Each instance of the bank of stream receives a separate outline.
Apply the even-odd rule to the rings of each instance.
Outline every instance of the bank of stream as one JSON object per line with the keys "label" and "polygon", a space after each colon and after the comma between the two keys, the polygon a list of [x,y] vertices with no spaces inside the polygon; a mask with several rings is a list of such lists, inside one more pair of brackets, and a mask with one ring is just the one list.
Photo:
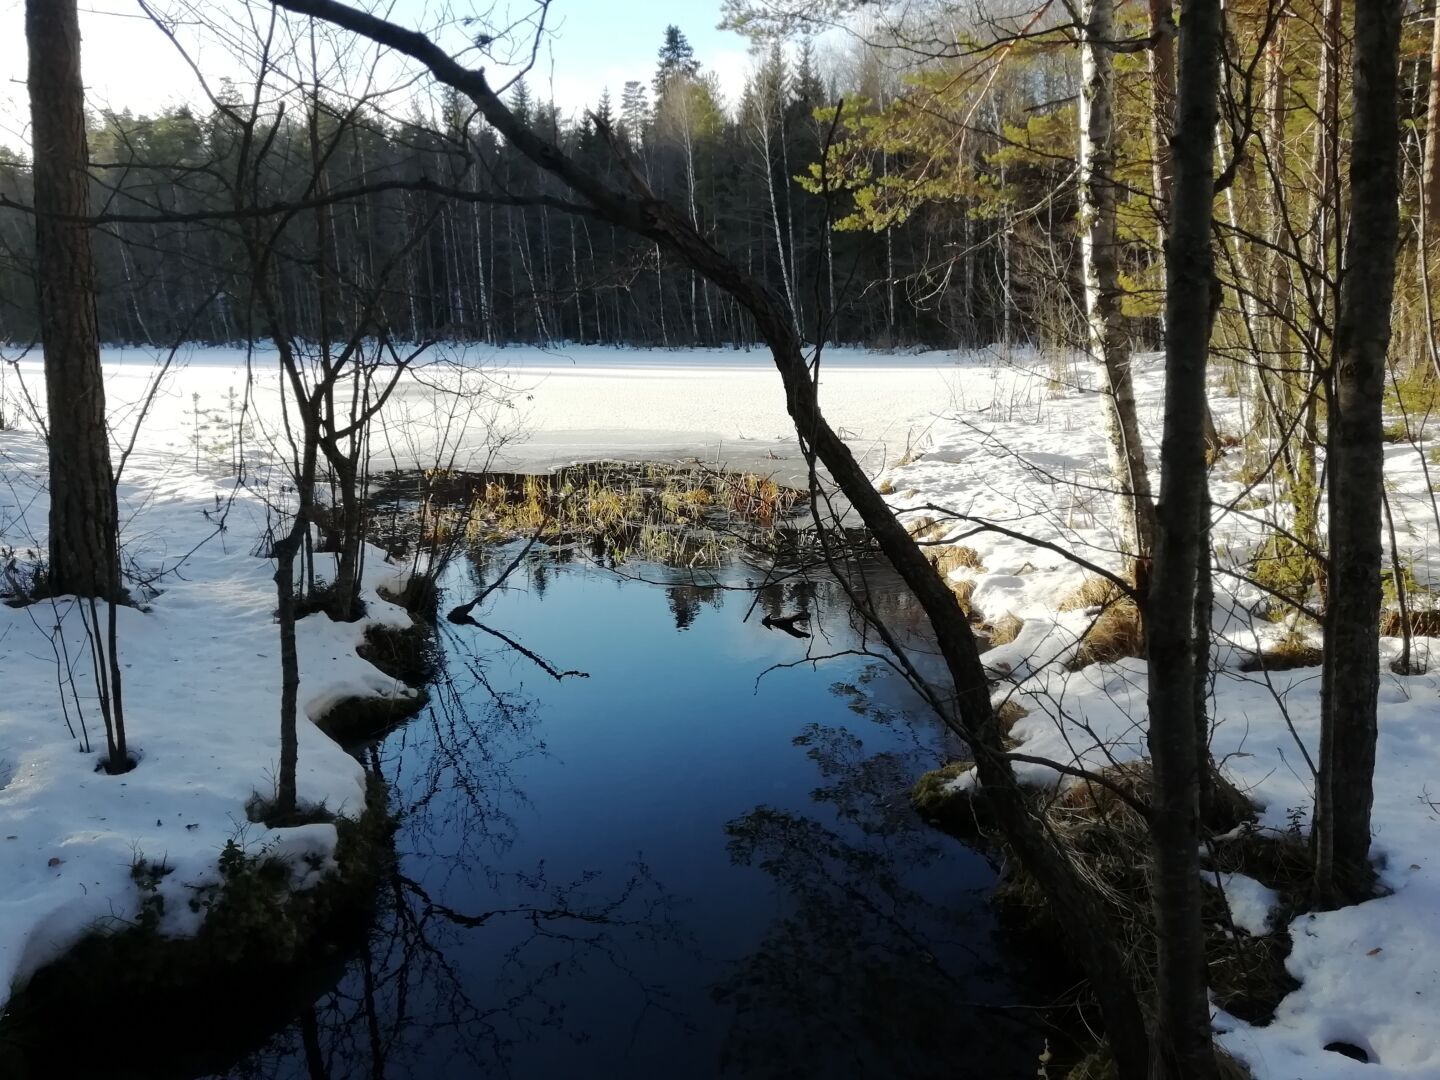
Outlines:
{"label": "bank of stream", "polygon": [[[396,865],[383,882],[372,926],[345,961],[296,988],[272,988],[279,1004],[226,1030],[166,1032],[131,1075],[240,1078],[583,1077],[1032,1077],[1053,1029],[986,901],[996,875],[982,856],[921,823],[907,798],[915,779],[960,750],[868,646],[844,589],[825,571],[783,572],[739,547],[710,548],[707,564],[668,565],[642,550],[618,560],[571,536],[536,542],[495,537],[466,546],[441,577],[440,612],[485,590],[506,567],[515,570],[472,614],[534,656],[471,624],[436,621],[436,671],[425,710],[356,752],[386,784],[398,824]],[[880,613],[920,641],[918,619],[887,567],[871,561],[865,572]]]}

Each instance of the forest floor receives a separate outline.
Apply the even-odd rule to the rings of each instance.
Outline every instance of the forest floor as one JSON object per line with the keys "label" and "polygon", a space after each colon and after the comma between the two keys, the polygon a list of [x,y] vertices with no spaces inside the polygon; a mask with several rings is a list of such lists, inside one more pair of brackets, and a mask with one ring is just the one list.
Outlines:
{"label": "forest floor", "polygon": [[[335,839],[329,824],[274,831],[246,821],[246,801],[272,792],[278,760],[278,662],[271,563],[255,555],[267,526],[266,493],[282,486],[283,429],[273,355],[256,354],[252,379],[239,349],[181,349],[144,419],[120,486],[125,556],[160,592],[119,617],[127,719],[141,766],[118,778],[93,771],[104,744],[80,614],[65,601],[0,610],[0,880],[0,995],[97,923],[135,920],[144,899],[130,869],[141,858],[174,867],[160,882],[169,930],[183,934],[199,920],[187,901],[216,876],[216,860],[227,839],[282,853],[327,855]],[[885,355],[828,349],[821,377],[821,403],[882,483],[898,513],[917,529],[951,514],[924,534],[979,617],[1015,635],[986,654],[998,691],[1027,710],[1011,732],[1034,755],[1100,766],[1144,756],[1145,665],[1134,658],[1074,667],[1096,610],[1076,597],[1089,575],[1064,553],[1118,570],[1099,404],[1089,373],[1031,353]],[[689,459],[798,477],[802,473],[778,378],[764,352],[576,349],[467,350],[440,357],[400,387],[372,444],[375,469],[431,464],[537,470],[598,457]],[[1223,1045],[1262,1078],[1440,1076],[1440,1031],[1430,1018],[1440,1000],[1440,821],[1432,790],[1440,774],[1440,677],[1389,673],[1401,642],[1382,637],[1381,727],[1375,803],[1376,851],[1387,896],[1353,908],[1299,918],[1287,967],[1301,983],[1264,1028],[1216,1012]],[[1250,575],[1273,520],[1286,521],[1270,482],[1241,483],[1257,448],[1243,445],[1254,419],[1217,385],[1213,409],[1220,429],[1240,442],[1216,463],[1214,540],[1220,559],[1214,623],[1219,670],[1212,697],[1215,757],[1229,778],[1260,806],[1260,825],[1281,834],[1307,830],[1319,709],[1319,668],[1248,671],[1257,652],[1298,657],[1318,640],[1314,627],[1277,612],[1264,593],[1228,572]],[[1430,490],[1428,446],[1389,445],[1386,475],[1400,554],[1416,607],[1433,608],[1440,585],[1440,528]],[[314,718],[343,696],[405,692],[355,655],[367,625],[301,621],[302,711]],[[0,432],[0,538],[22,566],[45,548],[44,444],[24,426]],[[360,810],[364,782],[358,764],[312,725],[301,723],[300,796],[340,813]],[[106,350],[107,390],[116,440],[127,443],[157,366],[152,351]],[[1236,926],[1258,934],[1270,929],[1276,898],[1260,883],[1232,875],[1223,880]],[[1161,375],[1154,357],[1137,360],[1137,391],[1149,450],[1159,442]],[[44,400],[37,362],[25,359],[0,382],[0,407],[13,422],[23,392]],[[369,620],[408,620],[374,592],[390,569],[372,552],[366,594]],[[1375,1064],[1364,1065],[1323,1049],[1335,1041],[1361,1047]],[[84,713],[93,751],[82,755],[69,731]],[[1426,665],[1439,641],[1420,638],[1414,653]],[[1023,766],[1035,784],[1058,782],[1039,767]],[[235,464],[245,461],[248,485],[236,484]]]}

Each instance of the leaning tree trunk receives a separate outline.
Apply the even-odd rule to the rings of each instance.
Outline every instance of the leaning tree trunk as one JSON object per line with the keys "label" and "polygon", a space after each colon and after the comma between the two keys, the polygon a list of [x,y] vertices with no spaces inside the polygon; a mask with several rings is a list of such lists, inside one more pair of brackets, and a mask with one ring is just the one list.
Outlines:
{"label": "leaning tree trunk", "polygon": [[116,599],[119,588],[115,543],[117,515],[99,351],[90,232],[81,221],[89,215],[87,157],[79,27],[75,0],[27,0],[26,13],[33,151],[34,196],[40,325],[47,387],[50,502],[49,527],[49,584],[52,592]]}
{"label": "leaning tree trunk", "polygon": [[1314,830],[1316,890],[1322,904],[1362,900],[1372,889],[1373,873],[1368,861],[1376,739],[1379,674],[1377,642],[1381,597],[1383,461],[1382,411],[1398,231],[1398,128],[1395,109],[1398,87],[1400,0],[1369,0],[1355,6],[1351,206],[1338,310],[1329,412],[1327,457],[1330,548],[1323,665],[1321,745]]}
{"label": "leaning tree trunk", "polygon": [[276,0],[283,8],[329,20],[420,61],[443,83],[468,94],[487,121],[522,154],[566,183],[583,202],[568,204],[573,211],[606,219],[658,244],[734,298],[750,314],[781,375],[789,413],[805,450],[824,465],[927,614],[954,688],[956,713],[945,716],[966,738],[974,753],[978,777],[990,796],[1002,831],[1020,860],[1038,881],[1055,909],[1067,912],[1071,945],[1085,967],[1102,1008],[1108,1039],[1122,1080],[1144,1080],[1149,1045],[1137,999],[1107,915],[1064,854],[1048,839],[1015,780],[990,700],[989,685],[970,626],[952,593],[821,412],[817,388],[790,315],[777,295],[722,254],[683,215],[653,195],[637,172],[631,171],[629,191],[615,190],[518,120],[491,89],[483,73],[463,67],[424,36],[333,0]]}
{"label": "leaning tree trunk", "polygon": [[1121,323],[1114,169],[1113,97],[1114,83],[1112,52],[1114,0],[1091,0],[1086,4],[1082,43],[1082,89],[1080,101],[1080,147],[1082,246],[1089,352],[1100,363],[1105,382],[1104,403],[1106,438],[1113,481],[1117,485],[1116,510],[1121,547],[1131,560],[1135,582],[1143,587],[1155,533],[1155,514],[1134,396],[1130,351]]}
{"label": "leaning tree trunk", "polygon": [[1149,740],[1155,780],[1151,829],[1158,954],[1154,1077],[1170,1080],[1205,1080],[1217,1074],[1211,1034],[1199,857],[1201,787],[1206,765],[1202,750],[1204,668],[1197,664],[1197,610],[1203,583],[1199,568],[1208,535],[1209,500],[1204,417],[1212,296],[1217,288],[1211,239],[1214,193],[1213,150],[1218,111],[1221,0],[1189,0],[1181,32],[1176,127],[1172,144],[1173,186],[1167,245],[1167,326],[1165,412],[1154,568],[1148,596]]}

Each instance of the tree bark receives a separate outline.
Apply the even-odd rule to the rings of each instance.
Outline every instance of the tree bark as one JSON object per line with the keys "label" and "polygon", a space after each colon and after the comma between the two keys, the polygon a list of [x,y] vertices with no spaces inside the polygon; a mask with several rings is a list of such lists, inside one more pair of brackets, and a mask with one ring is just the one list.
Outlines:
{"label": "tree bark", "polygon": [[115,554],[117,515],[95,309],[95,281],[89,228],[79,220],[89,215],[87,152],[78,19],[75,0],[27,0],[26,14],[33,149],[34,195],[40,324],[47,388],[50,501],[49,522],[49,583],[52,593],[116,599],[120,589]]}
{"label": "tree bark", "polygon": [[1213,293],[1217,287],[1211,243],[1214,194],[1214,139],[1217,122],[1221,33],[1220,0],[1189,0],[1184,7],[1175,133],[1172,143],[1173,186],[1167,248],[1167,321],[1165,409],[1155,557],[1148,599],[1149,739],[1155,782],[1151,833],[1154,869],[1153,899],[1158,937],[1157,1002],[1153,1076],[1181,1080],[1205,1080],[1216,1075],[1209,1011],[1199,856],[1201,783],[1204,770],[1199,734],[1204,726],[1203,668],[1197,665],[1197,614],[1209,511],[1204,410]]}
{"label": "tree bark", "polygon": [[1433,233],[1440,211],[1440,5],[1432,17],[1433,27],[1430,60],[1430,77],[1426,121],[1426,139],[1421,186],[1425,221]]}
{"label": "tree bark", "polygon": [[1147,0],[1152,41],[1149,53],[1149,72],[1151,80],[1151,117],[1152,165],[1154,193],[1157,202],[1160,238],[1163,244],[1166,234],[1172,175],[1170,141],[1170,133],[1174,115],[1176,80],[1174,39],[1177,32],[1174,16],[1173,0]]}
{"label": "tree bark", "polygon": [[1142,586],[1154,541],[1155,513],[1134,397],[1130,351],[1121,323],[1116,231],[1116,187],[1114,179],[1113,74],[1114,0],[1087,0],[1081,46],[1080,149],[1082,250],[1089,351],[1103,371],[1105,387],[1103,396],[1106,436],[1112,478],[1117,487],[1116,512],[1121,548],[1132,561],[1132,576]]}
{"label": "tree bark", "polygon": [[1086,969],[1103,1012],[1108,1037],[1122,1080],[1144,1080],[1147,1068],[1148,1040],[1138,1002],[1106,913],[1063,854],[1045,836],[1011,770],[973,633],[954,595],[901,524],[819,408],[816,384],[784,301],[718,251],[684,216],[655,196],[632,170],[629,193],[614,189],[549,142],[520,124],[490,88],[482,72],[464,68],[424,36],[333,0],[275,0],[281,7],[328,20],[422,62],[438,80],[469,95],[487,121],[525,156],[566,183],[583,200],[574,211],[599,216],[656,242],[731,296],[748,311],[770,349],[785,390],[787,406],[804,449],[825,466],[927,614],[954,687],[956,707],[945,717],[970,744],[981,781],[991,799],[1007,841],[1058,911],[1066,911],[1073,949]]}
{"label": "tree bark", "polygon": [[1373,0],[1355,6],[1351,207],[1339,300],[1328,428],[1328,498],[1330,545],[1323,670],[1321,747],[1314,833],[1317,899],[1330,905],[1359,900],[1371,892],[1374,874],[1368,861],[1377,721],[1379,674],[1377,642],[1381,597],[1383,460],[1382,411],[1398,231],[1398,128],[1396,115],[1401,7],[1399,0]]}

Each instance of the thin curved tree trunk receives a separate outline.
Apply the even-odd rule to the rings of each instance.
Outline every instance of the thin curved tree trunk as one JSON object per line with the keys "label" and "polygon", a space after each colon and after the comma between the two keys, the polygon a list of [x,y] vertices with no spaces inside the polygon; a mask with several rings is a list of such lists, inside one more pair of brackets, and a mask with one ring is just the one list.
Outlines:
{"label": "thin curved tree trunk", "polygon": [[1426,137],[1422,179],[1421,183],[1424,215],[1426,222],[1432,225],[1440,219],[1440,181],[1440,5],[1438,5],[1432,19],[1433,24],[1430,60],[1430,76],[1426,120]]}
{"label": "thin curved tree trunk", "polygon": [[574,211],[604,218],[660,245],[736,300],[750,314],[781,375],[788,410],[805,451],[826,468],[927,614],[954,688],[954,713],[944,717],[967,739],[1009,845],[1040,883],[1052,905],[1068,914],[1072,947],[1086,968],[1103,1012],[1107,1034],[1122,1080],[1144,1080],[1149,1044],[1137,998],[1108,918],[1069,861],[1044,834],[1011,770],[974,635],[953,593],[894,514],[820,410],[816,384],[784,301],[717,250],[681,213],[648,192],[637,172],[631,172],[629,193],[613,189],[554,146],[520,124],[491,89],[482,72],[464,68],[426,37],[333,0],[276,0],[282,7],[328,20],[421,61],[438,80],[469,95],[484,116],[520,152],[567,184],[580,200]]}
{"label": "thin curved tree trunk", "polygon": [[1116,512],[1120,546],[1130,560],[1133,579],[1143,588],[1155,533],[1155,513],[1134,395],[1130,350],[1121,323],[1116,231],[1116,186],[1114,181],[1113,60],[1110,45],[1114,35],[1114,0],[1088,0],[1085,6],[1081,51],[1080,146],[1082,249],[1089,352],[1102,369],[1105,432],[1111,473],[1117,489]]}

